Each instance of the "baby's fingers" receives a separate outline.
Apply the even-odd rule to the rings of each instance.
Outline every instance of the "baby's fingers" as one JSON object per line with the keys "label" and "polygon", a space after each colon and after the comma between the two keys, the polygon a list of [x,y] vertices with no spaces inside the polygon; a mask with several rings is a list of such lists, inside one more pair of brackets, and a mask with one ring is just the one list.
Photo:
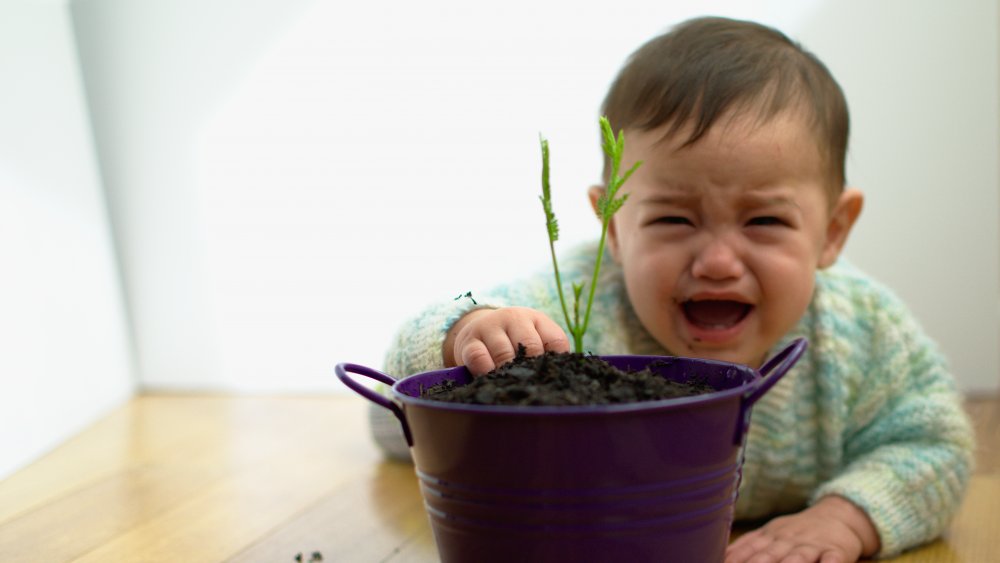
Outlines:
{"label": "baby's fingers", "polygon": [[771,538],[763,535],[758,531],[754,531],[746,534],[737,539],[727,548],[726,552],[725,563],[745,563],[757,553],[766,548],[771,542]]}
{"label": "baby's fingers", "polygon": [[458,365],[464,365],[474,376],[482,375],[494,369],[496,366],[491,353],[486,344],[481,340],[471,340],[461,346],[458,356]]}
{"label": "baby's fingers", "polygon": [[530,357],[540,355],[547,351],[558,352],[569,352],[569,343],[565,333],[560,326],[547,316],[539,312],[528,309],[518,308],[511,308],[510,311],[515,314],[511,316],[505,326],[508,336],[515,352],[519,346],[524,346],[526,356]]}
{"label": "baby's fingers", "polygon": [[570,350],[569,341],[566,334],[561,326],[547,316],[541,315],[535,321],[535,328],[541,341],[543,351],[560,352],[567,352]]}
{"label": "baby's fingers", "polygon": [[[822,553],[821,549],[808,543],[799,543],[785,539],[775,537],[759,531],[754,531],[739,538],[730,545],[726,552],[725,563],[827,563],[826,554]],[[846,563],[842,558],[830,559],[830,563]]]}
{"label": "baby's fingers", "polygon": [[461,361],[473,375],[482,375],[511,360],[515,357],[515,348],[506,332],[498,328],[494,328],[481,334],[476,338],[471,338],[462,345],[460,357]]}
{"label": "baby's fingers", "polygon": [[[525,350],[525,355],[529,357],[540,355],[548,349],[546,345],[545,340],[540,334],[533,322],[529,321],[513,325],[508,328],[508,337],[514,351],[516,352],[519,346],[523,346]],[[510,359],[514,359],[512,355]]]}
{"label": "baby's fingers", "polygon": [[823,552],[819,561],[821,563],[849,563],[843,554],[837,551],[833,550],[828,550]]}
{"label": "baby's fingers", "polygon": [[515,358],[519,346],[524,346],[526,356],[537,356],[547,351],[564,352],[569,350],[568,339],[560,326],[539,311],[521,307],[511,307],[480,313],[458,332],[454,346],[454,360],[456,364],[465,365],[473,375],[482,375]]}

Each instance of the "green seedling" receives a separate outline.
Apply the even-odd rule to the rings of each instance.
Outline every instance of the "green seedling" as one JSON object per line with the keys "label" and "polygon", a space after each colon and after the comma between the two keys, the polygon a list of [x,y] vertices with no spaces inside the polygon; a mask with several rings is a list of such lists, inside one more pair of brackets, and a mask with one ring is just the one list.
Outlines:
{"label": "green seedling", "polygon": [[583,353],[583,338],[589,324],[591,310],[604,251],[609,223],[612,216],[622,207],[628,196],[616,197],[620,188],[642,163],[637,161],[622,177],[619,173],[624,146],[624,136],[621,130],[616,137],[607,118],[601,116],[600,123],[603,139],[602,148],[612,164],[605,192],[599,199],[596,212],[602,224],[600,241],[592,278],[589,286],[588,297],[582,321],[580,317],[580,304],[585,284],[576,282],[572,282],[573,300],[573,316],[571,320],[565,296],[555,251],[555,243],[558,239],[559,233],[558,223],[552,209],[551,192],[549,178],[549,149],[548,142],[544,137],[540,138],[542,155],[542,194],[540,198],[545,214],[550,251],[552,259],[556,285],[567,329],[573,339],[575,352]]}

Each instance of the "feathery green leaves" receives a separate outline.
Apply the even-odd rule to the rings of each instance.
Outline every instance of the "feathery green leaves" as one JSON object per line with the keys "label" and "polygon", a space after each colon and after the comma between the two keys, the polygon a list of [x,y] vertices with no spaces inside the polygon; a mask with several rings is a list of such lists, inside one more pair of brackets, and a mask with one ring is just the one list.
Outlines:
{"label": "feathery green leaves", "polygon": [[624,136],[621,130],[616,137],[606,117],[600,117],[600,123],[603,140],[602,146],[605,153],[610,160],[612,166],[605,192],[599,199],[597,213],[602,222],[607,222],[621,208],[628,196],[627,194],[620,198],[615,197],[622,186],[642,163],[637,161],[623,176],[618,175],[624,150]]}
{"label": "feathery green leaves", "polygon": [[615,136],[607,118],[602,116],[600,120],[603,141],[601,146],[613,165],[604,194],[599,197],[597,205],[597,214],[602,223],[601,237],[588,296],[583,322],[580,321],[580,305],[585,284],[576,282],[572,283],[573,297],[573,317],[571,321],[564,293],[554,246],[558,238],[558,223],[552,210],[551,193],[549,178],[549,148],[547,140],[540,136],[542,155],[542,196],[540,196],[545,214],[549,243],[557,289],[567,329],[573,338],[575,352],[583,352],[583,338],[588,326],[610,220],[624,204],[628,196],[616,197],[618,191],[641,164],[637,162],[621,177],[619,173],[624,147],[624,135],[621,131]]}
{"label": "feathery green leaves", "polygon": [[558,240],[559,229],[557,220],[552,210],[550,182],[549,179],[549,147],[548,142],[545,138],[540,136],[543,163],[542,174],[542,194],[540,197],[546,217],[546,225],[550,242],[554,242]]}

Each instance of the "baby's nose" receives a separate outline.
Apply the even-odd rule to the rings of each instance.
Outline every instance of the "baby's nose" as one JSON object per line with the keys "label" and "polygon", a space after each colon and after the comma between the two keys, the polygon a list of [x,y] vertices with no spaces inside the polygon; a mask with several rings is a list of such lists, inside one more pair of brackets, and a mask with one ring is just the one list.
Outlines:
{"label": "baby's nose", "polygon": [[716,236],[708,240],[697,252],[692,267],[692,274],[697,278],[716,280],[738,278],[744,274],[744,266],[735,242],[724,236]]}

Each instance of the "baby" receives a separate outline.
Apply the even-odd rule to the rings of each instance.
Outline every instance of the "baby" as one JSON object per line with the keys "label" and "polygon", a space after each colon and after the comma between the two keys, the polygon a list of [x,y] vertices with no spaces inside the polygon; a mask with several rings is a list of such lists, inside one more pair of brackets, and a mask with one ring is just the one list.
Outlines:
{"label": "baby", "polygon": [[[715,18],[691,20],[646,43],[627,61],[604,100],[603,114],[626,135],[622,169],[644,162],[622,189],[630,197],[609,225],[607,251],[584,347],[595,354],[660,354],[713,359],[759,367],[767,357],[799,336],[811,342],[806,355],[755,407],[747,441],[736,519],[774,518],[732,542],[727,552],[727,562],[849,562],[864,557],[886,557],[939,536],[955,513],[971,472],[972,433],[944,359],[897,296],[838,257],[863,206],[862,192],[844,186],[849,117],[843,93],[824,65],[780,32],[754,23]],[[513,358],[519,343],[531,354],[569,351],[568,337],[557,322],[561,310],[550,271],[466,300],[444,302],[404,326],[387,359],[386,372],[399,376],[460,364],[480,375]],[[372,421],[376,439],[391,455],[407,456],[398,427],[384,409],[374,409]],[[561,261],[565,279],[586,280],[596,256],[596,245],[587,245]],[[605,188],[595,185],[588,193],[594,206]]]}

